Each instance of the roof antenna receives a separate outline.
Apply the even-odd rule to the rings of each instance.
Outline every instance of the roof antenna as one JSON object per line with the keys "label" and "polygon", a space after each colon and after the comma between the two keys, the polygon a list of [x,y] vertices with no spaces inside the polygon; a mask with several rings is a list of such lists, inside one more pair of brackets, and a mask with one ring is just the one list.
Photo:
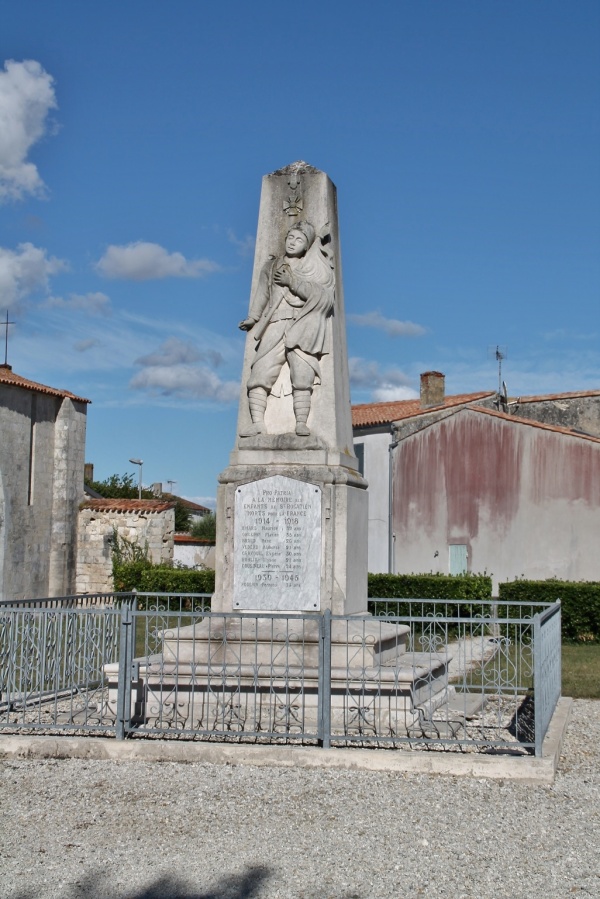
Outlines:
{"label": "roof antenna", "polygon": [[5,358],[3,367],[7,368],[12,370],[12,367],[8,365],[7,359],[8,343],[8,339],[9,325],[16,323],[9,320],[9,314],[7,309],[6,314],[6,319],[1,326],[5,328]]}
{"label": "roof antenna", "polygon": [[488,354],[494,357],[498,364],[498,396],[502,394],[503,381],[502,380],[502,363],[504,359],[506,359],[508,354],[506,346],[497,345],[488,347]]}

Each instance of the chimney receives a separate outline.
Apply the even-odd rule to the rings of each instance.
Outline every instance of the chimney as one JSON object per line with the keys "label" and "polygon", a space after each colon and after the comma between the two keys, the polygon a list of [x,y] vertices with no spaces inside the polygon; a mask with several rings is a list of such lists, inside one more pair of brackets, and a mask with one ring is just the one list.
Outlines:
{"label": "chimney", "polygon": [[93,463],[84,463],[84,481],[89,482],[93,482],[94,478],[94,467]]}
{"label": "chimney", "polygon": [[430,371],[421,374],[420,379],[420,400],[422,408],[428,408],[443,405],[445,401],[445,375],[436,371]]}
{"label": "chimney", "polygon": [[154,482],[151,486],[152,493],[155,497],[160,498],[163,492],[162,486],[162,482]]}

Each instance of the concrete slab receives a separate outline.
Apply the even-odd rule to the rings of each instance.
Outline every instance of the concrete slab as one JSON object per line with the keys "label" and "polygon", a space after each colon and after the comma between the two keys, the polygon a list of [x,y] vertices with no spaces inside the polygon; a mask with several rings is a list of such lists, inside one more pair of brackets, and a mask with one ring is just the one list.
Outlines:
{"label": "concrete slab", "polygon": [[359,748],[323,749],[316,747],[263,745],[224,744],[187,741],[130,739],[121,741],[111,738],[0,735],[0,760],[19,759],[35,760],[75,758],[233,765],[343,769],[497,779],[544,785],[553,783],[573,703],[572,699],[563,696],[559,701],[544,741],[542,758],[504,754],[486,754],[414,750],[410,751]]}

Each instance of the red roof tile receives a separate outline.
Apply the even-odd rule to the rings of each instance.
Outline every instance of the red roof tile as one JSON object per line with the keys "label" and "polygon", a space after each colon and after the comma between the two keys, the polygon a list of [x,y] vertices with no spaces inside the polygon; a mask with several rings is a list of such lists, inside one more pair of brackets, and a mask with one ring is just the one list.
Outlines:
{"label": "red roof tile", "polygon": [[138,499],[99,499],[87,500],[80,508],[100,512],[138,512],[156,513],[165,511],[174,507],[175,503],[170,501]]}
{"label": "red roof tile", "polygon": [[36,392],[58,397],[69,398],[79,402],[90,403],[90,400],[80,397],[68,391],[54,388],[26,379],[19,375],[13,372],[10,366],[4,364],[0,364],[0,383],[23,388]]}
{"label": "red roof tile", "polygon": [[216,540],[212,539],[196,538],[187,534],[175,533],[174,536],[174,542],[178,544],[193,545],[214,545]]}
{"label": "red roof tile", "polygon": [[[546,401],[583,397],[589,397],[600,396],[600,389],[594,390],[580,391],[541,395],[525,396],[518,397],[518,404]],[[510,401],[517,401],[517,398],[510,398]]]}
{"label": "red roof tile", "polygon": [[162,498],[168,498],[175,502],[179,502],[182,506],[192,512],[201,512],[204,514],[211,512],[211,509],[202,505],[196,503],[183,497],[178,496],[171,493],[166,493],[162,492]]}
{"label": "red roof tile", "polygon": [[463,404],[471,403],[495,395],[495,391],[481,391],[481,392],[451,396],[446,396],[444,405],[423,408],[419,397],[413,399],[387,402],[352,405],[352,421],[353,427],[365,427],[389,423],[448,408]]}

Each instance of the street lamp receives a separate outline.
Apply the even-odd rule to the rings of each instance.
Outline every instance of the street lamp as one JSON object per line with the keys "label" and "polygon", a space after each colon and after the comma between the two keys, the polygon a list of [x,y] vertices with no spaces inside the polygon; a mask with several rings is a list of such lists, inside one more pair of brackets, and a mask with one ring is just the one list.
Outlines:
{"label": "street lamp", "polygon": [[138,493],[138,497],[141,501],[142,495],[142,472],[143,460],[139,459],[130,458],[129,461],[130,463],[135,464],[139,466],[139,472]]}

